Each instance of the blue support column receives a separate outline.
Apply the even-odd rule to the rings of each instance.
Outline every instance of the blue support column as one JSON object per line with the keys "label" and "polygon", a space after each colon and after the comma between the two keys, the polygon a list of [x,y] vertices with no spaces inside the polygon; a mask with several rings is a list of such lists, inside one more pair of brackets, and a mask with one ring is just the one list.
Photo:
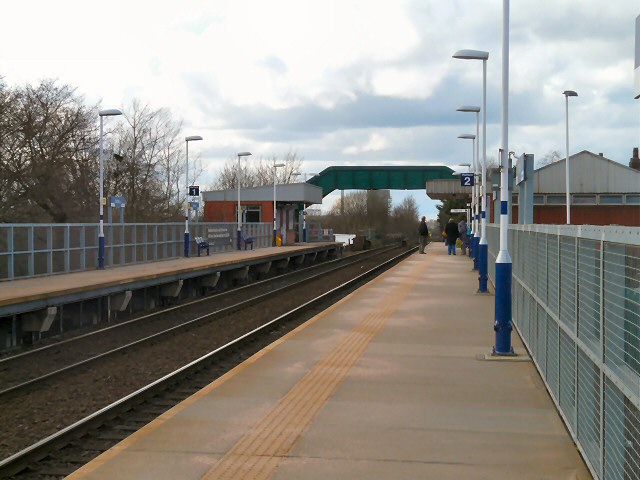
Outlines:
{"label": "blue support column", "polygon": [[494,351],[493,353],[497,355],[513,355],[514,353],[511,343],[512,319],[511,286],[512,288],[512,264],[510,260],[507,262],[496,262],[496,288],[495,311],[495,319],[494,328],[496,337]]}
{"label": "blue support column", "polygon": [[190,254],[190,233],[185,231],[184,236],[184,256],[189,258]]}
{"label": "blue support column", "polygon": [[103,235],[100,235],[98,241],[99,239],[98,252],[98,268],[100,269],[104,269],[105,244],[105,239]]}
{"label": "blue support column", "polygon": [[475,232],[474,236],[472,239],[473,246],[474,244],[473,270],[479,270],[479,256],[480,258],[479,245],[480,239],[479,232]]}
{"label": "blue support column", "polygon": [[237,250],[241,250],[241,244],[242,236],[241,231],[239,228],[237,231]]}
{"label": "blue support column", "polygon": [[488,293],[488,245],[485,238],[483,243],[482,239],[478,246],[479,250],[479,286],[478,293]]}

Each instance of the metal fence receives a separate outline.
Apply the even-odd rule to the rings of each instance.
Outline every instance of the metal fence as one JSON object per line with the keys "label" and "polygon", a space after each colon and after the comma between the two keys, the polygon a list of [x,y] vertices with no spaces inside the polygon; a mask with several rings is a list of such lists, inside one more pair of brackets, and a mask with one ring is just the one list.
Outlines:
{"label": "metal fence", "polygon": [[[595,478],[610,480],[640,480],[640,228],[622,227],[526,225],[509,227],[509,249],[513,263],[513,321],[529,351],[550,394]],[[491,225],[488,229],[490,278],[495,282],[495,260],[499,247],[499,226]]]}
{"label": "metal fence", "polygon": [[[0,224],[0,280],[5,280],[93,269],[98,265],[98,224]],[[136,223],[113,223],[105,225],[105,266],[122,265],[181,257],[184,253],[184,223],[164,223],[160,224]],[[222,251],[236,249],[236,223],[190,223],[189,228],[192,242],[191,250],[195,256],[197,251],[193,242],[195,237],[210,238],[212,251]],[[242,230],[244,236],[254,238],[254,248],[271,246],[272,228],[271,223],[243,223]]]}

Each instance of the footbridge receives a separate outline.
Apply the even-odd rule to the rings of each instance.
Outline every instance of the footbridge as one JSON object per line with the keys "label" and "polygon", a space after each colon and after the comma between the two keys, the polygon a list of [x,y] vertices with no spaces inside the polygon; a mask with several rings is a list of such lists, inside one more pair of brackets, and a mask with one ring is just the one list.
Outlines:
{"label": "footbridge", "polygon": [[424,190],[428,180],[451,179],[454,171],[450,168],[445,166],[333,166],[324,170],[306,182],[323,188],[323,197],[328,195],[335,190],[375,190],[379,189],[402,190]]}

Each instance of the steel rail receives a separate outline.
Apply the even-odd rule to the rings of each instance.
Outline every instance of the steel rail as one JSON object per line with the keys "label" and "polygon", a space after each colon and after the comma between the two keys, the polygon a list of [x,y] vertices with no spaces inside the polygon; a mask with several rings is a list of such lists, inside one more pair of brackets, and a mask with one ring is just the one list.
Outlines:
{"label": "steel rail", "polygon": [[[64,367],[7,388],[0,390],[0,397],[32,386],[73,370],[86,366],[94,362],[159,339],[167,335],[176,334],[194,327],[201,323],[206,321],[210,322],[241,309],[249,307],[272,296],[278,295],[292,286],[286,285],[235,304],[192,319],[175,326],[147,336],[126,344]],[[336,265],[334,269],[306,277],[296,283],[297,286],[317,279],[326,274],[345,268],[367,258],[358,258],[353,261]],[[213,301],[219,296],[216,295],[178,306],[135,319],[137,321],[172,311],[176,309],[189,307],[204,300]],[[234,294],[245,288],[257,286],[259,282],[237,289],[233,289]],[[102,329],[97,332],[91,332],[88,336],[108,330]],[[380,255],[390,249],[375,252]],[[282,281],[282,275],[276,278]],[[123,323],[112,327],[123,326]]]}
{"label": "steel rail", "polygon": [[67,444],[72,440],[80,437],[89,431],[99,426],[119,413],[141,403],[158,392],[166,389],[191,373],[198,370],[233,348],[238,347],[241,343],[250,341],[264,332],[268,332],[274,325],[282,323],[313,308],[332,296],[348,290],[381,271],[405,258],[416,251],[418,247],[412,247],[406,251],[342,284],[260,326],[205,355],[174,371],[69,426],[10,456],[0,462],[0,477],[13,475],[44,458],[51,452]]}

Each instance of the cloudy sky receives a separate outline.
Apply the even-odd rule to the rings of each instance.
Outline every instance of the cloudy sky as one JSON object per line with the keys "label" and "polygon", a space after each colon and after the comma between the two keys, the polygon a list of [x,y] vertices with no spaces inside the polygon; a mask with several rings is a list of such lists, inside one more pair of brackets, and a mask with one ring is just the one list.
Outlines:
{"label": "cloudy sky", "polygon": [[[206,140],[191,147],[199,150],[205,172],[199,183],[204,186],[235,152],[248,150],[257,156],[281,155],[292,149],[304,158],[303,173],[317,172],[331,165],[455,165],[471,161],[471,142],[456,139],[460,133],[475,133],[475,115],[455,111],[458,106],[482,104],[482,62],[454,60],[451,54],[460,49],[488,50],[487,156],[495,158],[500,144],[502,0],[196,0],[168,1],[112,0],[101,3],[83,0],[23,0],[3,6],[3,27],[0,32],[0,74],[10,86],[54,78],[76,87],[89,103],[99,103],[102,108],[127,107],[135,97],[156,108],[165,107],[184,123],[184,135],[201,134]],[[556,149],[564,155],[564,89],[578,91],[570,106],[570,153],[587,149],[627,165],[634,146],[640,146],[640,101],[633,99],[634,40],[635,18],[640,12],[639,0],[521,0],[511,1],[509,149],[519,153],[533,153],[539,158]],[[422,213],[435,218],[436,210],[423,191],[393,192],[394,204],[413,193]],[[330,206],[336,195],[324,199]]]}

